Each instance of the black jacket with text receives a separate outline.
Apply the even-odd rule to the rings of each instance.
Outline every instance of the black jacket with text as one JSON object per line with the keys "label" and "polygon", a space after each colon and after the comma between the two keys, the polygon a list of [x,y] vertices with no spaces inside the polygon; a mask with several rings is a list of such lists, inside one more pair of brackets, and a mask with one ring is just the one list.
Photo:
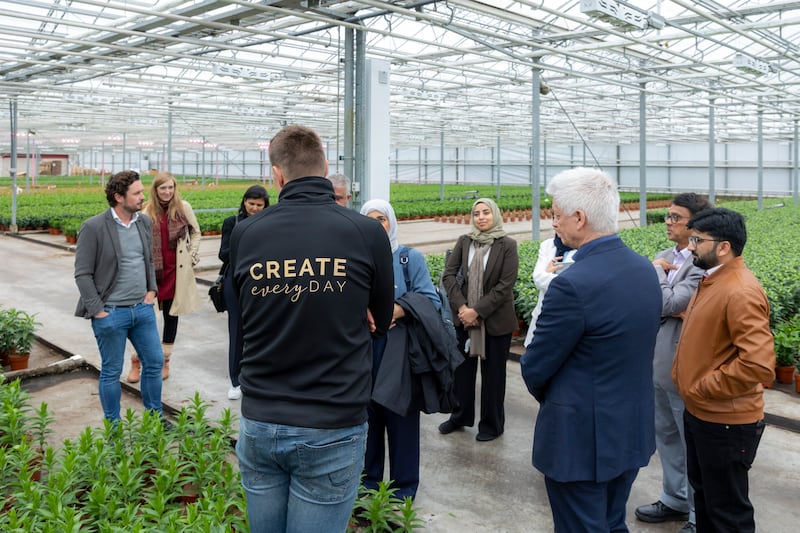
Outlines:
{"label": "black jacket with text", "polygon": [[366,422],[370,397],[372,357],[367,309],[372,311],[378,337],[387,331],[393,311],[394,287],[392,256],[386,231],[378,222],[335,203],[332,185],[323,177],[306,177],[291,181],[281,190],[278,203],[239,223],[231,236],[230,256],[234,287],[238,295],[244,335],[244,346],[240,380],[243,394],[241,415],[257,421],[322,429],[350,427]]}

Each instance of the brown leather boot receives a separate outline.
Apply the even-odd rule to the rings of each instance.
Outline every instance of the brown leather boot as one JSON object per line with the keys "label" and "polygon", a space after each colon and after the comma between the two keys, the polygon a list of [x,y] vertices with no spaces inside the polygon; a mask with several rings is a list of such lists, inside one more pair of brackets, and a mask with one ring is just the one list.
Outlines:
{"label": "brown leather boot", "polygon": [[162,380],[168,379],[169,375],[169,365],[170,359],[172,352],[173,344],[162,343],[162,349],[164,357],[164,364],[162,370]]}
{"label": "brown leather boot", "polygon": [[141,368],[141,364],[136,353],[134,352],[131,359],[131,368],[126,380],[130,383],[136,383],[140,381]]}

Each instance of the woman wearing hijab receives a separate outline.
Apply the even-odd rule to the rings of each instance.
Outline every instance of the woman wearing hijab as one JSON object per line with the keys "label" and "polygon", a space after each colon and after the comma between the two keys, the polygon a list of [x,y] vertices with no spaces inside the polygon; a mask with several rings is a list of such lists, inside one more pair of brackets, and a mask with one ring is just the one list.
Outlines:
{"label": "woman wearing hijab", "polygon": [[[159,307],[163,315],[162,345],[164,360],[162,379],[169,378],[169,366],[178,327],[178,317],[198,310],[203,305],[198,295],[193,268],[199,261],[200,229],[192,209],[188,202],[182,200],[177,189],[177,182],[171,173],[160,171],[155,176],[150,188],[149,199],[142,211],[153,220],[153,255],[158,291],[157,295]],[[140,362],[134,352],[128,382],[138,382],[140,377]]]}
{"label": "woman wearing hijab", "polygon": [[[395,489],[394,497],[400,499],[407,497],[414,498],[419,484],[420,425],[420,409],[414,409],[405,416],[396,413],[372,400],[368,409],[369,425],[365,458],[363,485],[368,489],[377,489],[379,482],[383,480],[385,457],[385,440],[387,435],[390,461],[390,478]],[[392,206],[384,200],[374,199],[365,203],[360,210],[361,214],[378,220],[387,232],[393,255],[395,300],[410,292],[426,296],[438,310],[440,303],[424,257],[418,250],[399,245],[397,239],[398,224]],[[403,307],[395,302],[390,329],[384,337],[373,340],[373,383],[375,383],[389,337],[398,332],[393,327],[406,316]],[[407,277],[402,262],[407,260]],[[406,285],[406,277],[410,285]]]}
{"label": "woman wearing hijab", "polygon": [[260,212],[269,205],[269,196],[265,188],[259,185],[254,185],[245,190],[237,215],[226,218],[222,224],[220,247],[218,256],[222,263],[220,274],[224,276],[223,287],[223,295],[226,305],[228,316],[229,348],[228,354],[229,374],[231,386],[227,394],[228,399],[233,400],[241,399],[242,394],[239,383],[243,345],[243,335],[238,308],[238,300],[231,281],[233,277],[226,275],[229,266],[230,254],[230,239],[235,226],[241,221]]}
{"label": "woman wearing hijab", "polygon": [[495,202],[487,197],[474,201],[471,213],[472,232],[460,237],[448,259],[443,276],[443,281],[457,325],[456,330],[460,348],[467,356],[464,362],[457,368],[455,378],[455,393],[459,404],[448,420],[439,425],[440,434],[448,434],[467,426],[473,426],[475,418],[475,391],[478,361],[480,361],[482,383],[480,418],[476,440],[484,442],[494,440],[504,432],[504,401],[506,382],[506,365],[512,334],[518,324],[513,302],[513,289],[518,273],[517,242],[506,235],[502,225],[502,216]]}

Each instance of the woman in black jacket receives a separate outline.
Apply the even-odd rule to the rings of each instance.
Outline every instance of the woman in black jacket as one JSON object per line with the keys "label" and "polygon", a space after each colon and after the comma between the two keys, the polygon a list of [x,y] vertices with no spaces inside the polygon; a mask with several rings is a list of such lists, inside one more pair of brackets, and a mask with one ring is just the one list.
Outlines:
{"label": "woman in black jacket", "polygon": [[476,441],[492,441],[504,432],[504,400],[506,384],[506,366],[512,333],[518,325],[513,299],[513,289],[518,273],[517,242],[507,236],[503,229],[501,212],[493,200],[483,197],[474,202],[471,214],[472,232],[460,237],[448,259],[443,276],[443,280],[453,313],[460,348],[467,356],[455,373],[455,393],[459,404],[449,419],[438,426],[440,433],[447,434],[467,426],[473,426],[475,417],[475,391],[478,361],[480,360],[482,381],[480,418]]}
{"label": "woman in black jacket", "polygon": [[[230,400],[236,400],[241,398],[241,390],[239,384],[239,375],[243,348],[242,331],[238,307],[238,300],[231,282],[231,276],[224,275],[223,292],[228,314],[229,348],[228,356],[231,385],[227,395]],[[222,263],[220,274],[227,274],[229,263],[230,240],[233,230],[238,222],[258,213],[269,206],[269,196],[265,188],[259,185],[253,185],[245,192],[237,215],[226,218],[222,226],[220,248],[218,256]]]}

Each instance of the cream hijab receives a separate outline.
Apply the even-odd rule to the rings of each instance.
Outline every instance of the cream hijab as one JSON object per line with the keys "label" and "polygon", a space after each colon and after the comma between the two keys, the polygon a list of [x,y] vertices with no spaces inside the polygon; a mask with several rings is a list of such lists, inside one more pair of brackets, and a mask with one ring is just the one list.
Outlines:
{"label": "cream hijab", "polygon": [[[472,229],[469,235],[472,240],[482,244],[491,244],[495,239],[503,237],[506,233],[503,228],[503,222],[502,215],[495,201],[488,198],[480,198],[473,203],[470,215],[470,220],[472,225]],[[478,203],[483,203],[491,209],[493,216],[493,224],[487,231],[481,231],[476,227],[473,213]]]}

